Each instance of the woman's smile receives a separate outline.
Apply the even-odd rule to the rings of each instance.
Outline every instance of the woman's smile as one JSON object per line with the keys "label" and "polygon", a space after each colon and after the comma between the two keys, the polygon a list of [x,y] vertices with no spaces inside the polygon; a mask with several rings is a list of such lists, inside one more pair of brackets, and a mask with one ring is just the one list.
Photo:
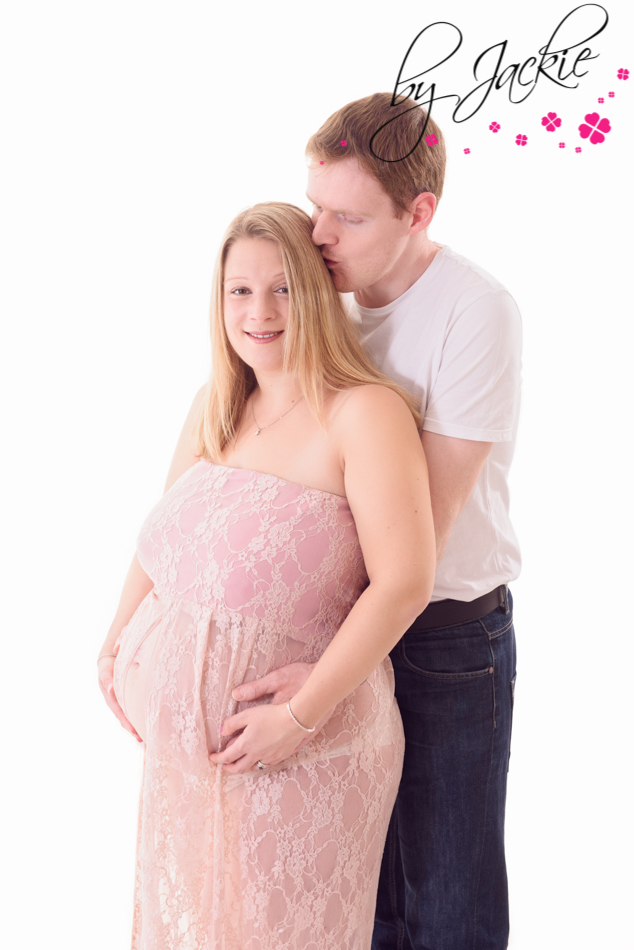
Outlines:
{"label": "woman's smile", "polygon": [[254,331],[245,331],[245,334],[251,338],[255,342],[259,344],[268,343],[277,338],[285,331],[280,330],[278,331],[270,331],[266,333],[257,333]]}

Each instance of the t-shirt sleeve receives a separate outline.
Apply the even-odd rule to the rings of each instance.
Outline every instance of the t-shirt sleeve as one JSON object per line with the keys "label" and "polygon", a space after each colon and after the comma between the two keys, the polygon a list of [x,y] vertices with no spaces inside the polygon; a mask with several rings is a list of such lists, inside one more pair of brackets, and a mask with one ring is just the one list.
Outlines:
{"label": "t-shirt sleeve", "polygon": [[521,318],[514,300],[506,290],[493,290],[469,305],[449,326],[445,338],[440,364],[428,396],[423,429],[435,433],[452,437],[479,441],[502,442],[511,440],[519,408],[521,361]]}

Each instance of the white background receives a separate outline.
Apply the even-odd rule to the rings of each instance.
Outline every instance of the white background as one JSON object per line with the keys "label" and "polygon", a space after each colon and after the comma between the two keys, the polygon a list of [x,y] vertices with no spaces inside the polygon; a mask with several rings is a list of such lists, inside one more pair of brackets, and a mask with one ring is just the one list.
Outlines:
{"label": "white background", "polygon": [[[533,56],[574,3],[358,3],[245,2],[225,7],[213,2],[20,2],[4,14],[0,42],[3,310],[6,338],[1,359],[5,424],[3,581],[4,814],[8,827],[5,933],[10,950],[51,946],[74,950],[116,950],[129,944],[140,749],[109,714],[97,690],[95,660],[116,605],[141,520],[160,495],[170,457],[190,401],[208,373],[207,309],[214,256],[222,231],[237,211],[259,199],[305,203],[304,142],[326,117],[346,102],[392,86],[403,55],[416,33],[433,20],[451,20],[465,33],[463,47],[436,77],[444,92],[469,92],[471,63],[484,48],[508,38],[507,64]],[[525,570],[514,587],[519,663],[507,827],[513,950],[624,947],[632,937],[625,904],[631,895],[627,731],[631,632],[626,559],[631,546],[630,413],[625,409],[631,383],[631,107],[634,83],[616,80],[617,68],[634,68],[632,29],[624,0],[606,1],[611,23],[590,45],[599,55],[576,91],[561,91],[544,78],[524,105],[509,105],[505,90],[493,93],[477,117],[457,126],[441,104],[435,116],[445,131],[449,151],[446,190],[429,235],[480,263],[506,284],[518,301],[525,324],[524,408],[512,484],[514,521],[523,547]],[[614,129],[600,146],[581,141],[576,130],[585,113],[600,110]],[[562,129],[548,134],[539,122],[547,110],[559,112]],[[529,135],[524,149],[513,144],[517,133]],[[496,136],[487,130],[493,119],[503,126]]]}

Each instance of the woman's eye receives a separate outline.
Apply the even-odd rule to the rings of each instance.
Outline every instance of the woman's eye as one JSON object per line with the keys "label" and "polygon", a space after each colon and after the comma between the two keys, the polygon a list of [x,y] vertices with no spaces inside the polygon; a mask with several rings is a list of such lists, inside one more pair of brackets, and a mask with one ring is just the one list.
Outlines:
{"label": "woman's eye", "polygon": [[276,292],[281,292],[284,294],[288,294],[288,288],[287,286],[283,286],[283,287],[278,288]]}
{"label": "woman's eye", "polygon": [[247,288],[242,287],[238,287],[231,290],[229,294],[238,295],[244,295],[248,293],[248,292]]}

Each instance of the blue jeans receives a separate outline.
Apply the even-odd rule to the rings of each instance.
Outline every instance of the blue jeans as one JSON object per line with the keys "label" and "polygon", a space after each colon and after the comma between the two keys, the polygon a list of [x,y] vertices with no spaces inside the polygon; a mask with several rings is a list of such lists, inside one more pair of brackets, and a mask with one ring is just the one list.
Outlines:
{"label": "blue jeans", "polygon": [[504,849],[504,819],[516,662],[511,593],[507,603],[476,621],[417,632],[408,631],[391,653],[396,679],[396,696],[403,720],[406,744],[403,774],[388,833],[381,870],[372,950],[506,950],[509,932],[507,882]]}

